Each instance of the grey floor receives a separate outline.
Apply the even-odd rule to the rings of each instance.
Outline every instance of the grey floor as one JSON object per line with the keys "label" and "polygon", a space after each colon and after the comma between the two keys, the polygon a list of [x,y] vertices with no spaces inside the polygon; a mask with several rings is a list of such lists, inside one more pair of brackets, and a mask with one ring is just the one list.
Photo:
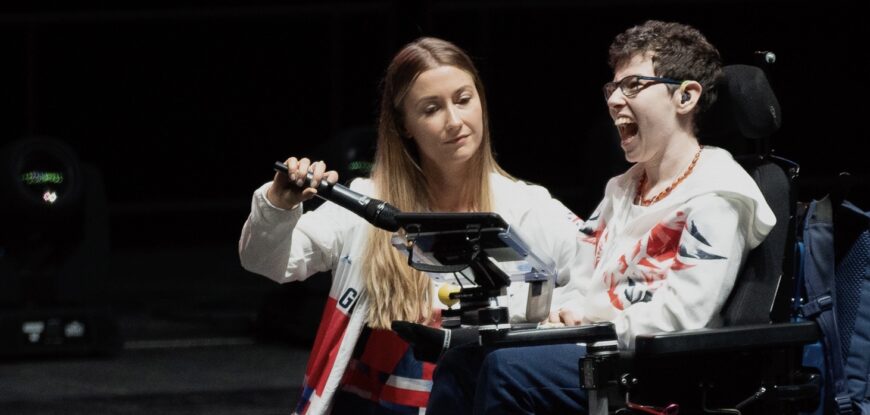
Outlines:
{"label": "grey floor", "polygon": [[261,343],[245,338],[216,338],[214,339],[143,341],[130,344],[115,357],[80,357],[23,359],[0,362],[0,413],[7,414],[278,414],[288,414],[297,398],[308,352],[305,348],[273,343]]}

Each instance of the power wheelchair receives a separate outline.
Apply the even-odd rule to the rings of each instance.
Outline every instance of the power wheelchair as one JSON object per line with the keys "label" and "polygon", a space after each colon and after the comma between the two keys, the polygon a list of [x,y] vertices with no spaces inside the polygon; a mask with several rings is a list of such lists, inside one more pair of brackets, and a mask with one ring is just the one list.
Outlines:
{"label": "power wheelchair", "polygon": [[724,324],[722,328],[691,330],[637,336],[635,350],[620,352],[617,358],[608,349],[593,353],[583,362],[582,385],[590,391],[620,390],[624,401],[608,406],[607,394],[598,392],[598,402],[590,402],[590,413],[604,414],[615,407],[623,408],[616,413],[675,413],[678,404],[680,413],[740,413],[781,414],[809,410],[819,405],[821,380],[818,371],[801,366],[802,346],[818,341],[821,333],[814,321],[793,322],[790,313],[794,281],[795,179],[799,170],[797,165],[772,154],[769,140],[781,123],[779,105],[762,70],[753,66],[733,65],[725,67],[719,100],[699,126],[702,142],[728,148],[754,179],[777,217],[777,224],[762,244],[750,252],[721,314]]}

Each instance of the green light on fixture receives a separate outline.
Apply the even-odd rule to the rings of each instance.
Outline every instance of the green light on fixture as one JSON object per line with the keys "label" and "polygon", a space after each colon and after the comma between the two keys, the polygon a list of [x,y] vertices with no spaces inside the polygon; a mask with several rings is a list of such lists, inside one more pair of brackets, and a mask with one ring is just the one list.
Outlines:
{"label": "green light on fixture", "polygon": [[30,171],[32,172],[23,173],[21,177],[22,182],[27,185],[52,184],[58,184],[63,183],[64,179],[63,173],[56,172]]}

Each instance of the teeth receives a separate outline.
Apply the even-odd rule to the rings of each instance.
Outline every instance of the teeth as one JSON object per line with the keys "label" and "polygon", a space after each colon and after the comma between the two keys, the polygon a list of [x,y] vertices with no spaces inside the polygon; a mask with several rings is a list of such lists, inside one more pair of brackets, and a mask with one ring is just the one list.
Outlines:
{"label": "teeth", "polygon": [[633,121],[631,119],[623,117],[616,119],[615,121],[615,125],[618,126],[622,126],[624,125],[633,123]]}

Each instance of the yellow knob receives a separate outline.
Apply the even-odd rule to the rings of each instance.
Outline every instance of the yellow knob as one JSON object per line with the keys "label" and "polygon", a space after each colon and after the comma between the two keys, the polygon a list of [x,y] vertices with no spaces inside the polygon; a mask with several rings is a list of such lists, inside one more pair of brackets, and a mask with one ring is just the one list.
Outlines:
{"label": "yellow knob", "polygon": [[443,284],[438,291],[438,297],[440,301],[448,307],[451,307],[459,301],[458,299],[451,299],[449,294],[459,292],[461,288],[458,286],[450,284]]}

